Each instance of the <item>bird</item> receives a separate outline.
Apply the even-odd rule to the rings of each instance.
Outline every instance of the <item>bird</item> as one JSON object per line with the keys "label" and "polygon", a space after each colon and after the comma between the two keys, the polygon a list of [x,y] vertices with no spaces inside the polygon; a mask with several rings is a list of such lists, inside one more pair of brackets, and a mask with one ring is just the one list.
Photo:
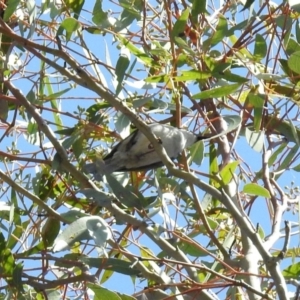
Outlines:
{"label": "bird", "polygon": [[[101,180],[103,174],[110,174],[114,172],[139,171],[154,169],[161,167],[163,164],[159,156],[155,150],[152,144],[142,132],[138,130],[135,130],[126,138],[118,143],[111,151],[111,152],[102,159],[97,159],[92,163],[86,164],[83,169],[85,173],[89,173],[93,175],[96,180]],[[222,135],[226,132],[212,136],[197,135],[189,131],[168,125],[156,123],[148,125],[151,131],[157,138],[159,143],[161,143],[169,157],[173,160],[177,158],[184,149],[189,147],[198,141],[203,140],[208,140]]]}
{"label": "bird", "polygon": [[[101,181],[103,176],[115,172],[138,171],[144,171],[158,168],[163,166],[163,163],[154,148],[152,144],[144,134],[137,129],[131,133],[128,137],[121,141],[102,159],[97,158],[93,163],[84,164],[83,170],[85,173],[92,174],[95,180]],[[225,130],[217,134],[195,134],[187,130],[160,123],[153,123],[147,126],[156,137],[159,143],[161,143],[169,157],[173,160],[177,158],[182,151],[200,140],[207,141],[220,137],[236,129],[240,126],[242,120],[240,116],[229,115],[231,116],[221,116],[224,123]]]}

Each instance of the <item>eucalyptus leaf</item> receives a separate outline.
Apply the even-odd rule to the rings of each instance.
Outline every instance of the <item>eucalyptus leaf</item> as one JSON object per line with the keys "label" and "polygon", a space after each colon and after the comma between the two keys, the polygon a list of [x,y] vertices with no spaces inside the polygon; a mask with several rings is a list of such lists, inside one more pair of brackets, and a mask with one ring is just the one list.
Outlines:
{"label": "eucalyptus leaf", "polygon": [[270,198],[270,194],[268,190],[261,186],[255,183],[248,183],[250,184],[246,184],[243,189],[243,192],[248,194]]}
{"label": "eucalyptus leaf", "polygon": [[253,148],[255,151],[260,152],[262,151],[264,144],[265,133],[262,131],[257,132],[251,131],[248,127],[247,129],[246,127],[245,132],[246,139],[251,148]]}
{"label": "eucalyptus leaf", "polygon": [[100,217],[96,216],[86,216],[88,217],[83,217],[75,221],[66,227],[59,236],[55,239],[53,247],[53,252],[63,251],[71,247],[75,242],[89,239],[93,238],[97,244],[98,247],[104,247],[106,240],[110,238],[111,235],[109,227],[105,220]]}

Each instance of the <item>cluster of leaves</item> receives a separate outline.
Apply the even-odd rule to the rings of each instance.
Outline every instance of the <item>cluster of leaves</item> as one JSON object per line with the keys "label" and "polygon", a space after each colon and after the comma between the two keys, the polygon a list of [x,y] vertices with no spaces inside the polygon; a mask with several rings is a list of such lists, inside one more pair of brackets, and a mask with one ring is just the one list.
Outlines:
{"label": "cluster of leaves", "polygon": [[[1,66],[0,71],[1,168],[0,249],[1,299],[186,299],[229,299],[237,296],[241,299],[289,299],[291,292],[296,300],[300,292],[299,277],[300,265],[294,261],[299,256],[297,226],[291,227],[288,220],[298,224],[299,189],[297,185],[297,175],[300,170],[299,149],[300,144],[299,113],[299,63],[300,49],[299,4],[264,2],[259,6],[253,1],[226,1],[219,8],[214,0],[148,0],[106,0],[20,1],[0,1]],[[124,173],[108,175],[99,183],[83,172],[85,163],[105,155],[110,147],[132,132],[132,124],[155,141],[144,123],[167,123],[196,132],[213,133],[225,131],[227,126],[238,129],[206,145],[198,142],[180,156],[174,167],[163,154],[159,153],[166,166],[152,171]]]}

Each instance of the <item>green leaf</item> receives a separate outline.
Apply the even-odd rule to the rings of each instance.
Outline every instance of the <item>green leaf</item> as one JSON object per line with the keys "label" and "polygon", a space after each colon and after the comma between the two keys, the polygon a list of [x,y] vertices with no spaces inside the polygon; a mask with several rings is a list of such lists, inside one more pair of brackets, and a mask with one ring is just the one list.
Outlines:
{"label": "green leaf", "polygon": [[[15,228],[12,232],[12,234],[8,237],[7,246],[8,248],[13,249],[21,238],[21,237],[27,229],[30,222],[30,220],[26,220],[28,221],[24,221],[21,225],[15,226]],[[15,210],[15,215],[17,214],[17,210]],[[3,218],[2,213],[0,217]],[[2,207],[1,208],[2,210]],[[3,214],[3,211],[2,212]],[[15,223],[16,225],[16,222]]]}
{"label": "green leaf", "polygon": [[174,38],[182,35],[182,33],[184,33],[189,16],[190,12],[190,9],[188,8],[184,10],[181,15],[177,20],[174,25],[171,34],[171,36],[174,40]]}
{"label": "green leaf", "polygon": [[[172,103],[168,103],[168,109],[172,112],[176,112],[177,110],[177,109],[176,105]],[[179,107],[181,108],[181,112],[184,113],[188,114],[192,113],[192,110],[184,106]]]}
{"label": "green leaf", "polygon": [[[27,0],[26,3],[26,5],[28,13],[29,24],[31,24],[36,20],[37,12],[36,4],[34,0]],[[28,39],[32,36],[31,35],[27,37],[29,38]]]}
{"label": "green leaf", "polygon": [[173,77],[174,81],[183,81],[200,80],[207,79],[211,77],[213,75],[209,72],[204,72],[197,70],[192,70],[188,71],[181,71],[181,75],[179,76]]}
{"label": "green leaf", "polygon": [[295,126],[292,120],[289,119],[288,121],[290,125],[291,131],[292,134],[295,141],[298,146],[300,146],[299,138],[296,127]]}
{"label": "green leaf", "polygon": [[15,266],[15,262],[14,257],[11,251],[12,250],[8,248],[4,248],[4,249],[0,251],[0,267],[2,275],[5,274],[5,275],[10,277],[13,275],[13,271]]}
{"label": "green leaf", "polygon": [[146,201],[144,198],[141,193],[135,192],[135,193],[131,191],[131,187],[127,186],[126,188],[122,186],[122,184],[114,177],[112,175],[106,174],[106,179],[116,197],[118,198],[121,203],[128,207],[135,207],[139,209],[143,208],[143,205],[146,205]]}
{"label": "green leaf", "polygon": [[[293,133],[292,132],[291,124],[290,123],[286,121],[282,121],[282,120],[275,117],[271,117],[267,122],[267,128],[269,129],[273,129],[273,132],[284,136],[288,141],[296,143],[298,142],[296,141]],[[295,128],[299,141],[300,139],[300,130],[297,128]]]}
{"label": "green leaf", "polygon": [[293,53],[288,60],[288,65],[290,69],[294,72],[298,74],[300,74],[300,51],[296,51],[298,52]]}
{"label": "green leaf", "polygon": [[287,279],[289,278],[294,279],[298,279],[300,274],[300,262],[296,263],[291,264],[288,268],[287,268],[282,271],[283,276]]}
{"label": "green leaf", "polygon": [[80,131],[76,132],[69,137],[64,140],[62,144],[62,145],[66,150],[72,148],[72,147],[76,141],[77,141],[82,138],[82,135]]}
{"label": "green leaf", "polygon": [[203,13],[203,15],[206,11],[207,0],[200,0],[202,1],[197,0],[193,0],[192,5],[191,15],[192,17],[192,22],[197,24],[198,22],[199,14]]}
{"label": "green leaf", "polygon": [[[286,51],[288,55],[292,55],[293,53],[298,52],[300,51],[300,44],[295,41],[294,39],[290,38],[289,40],[288,38],[288,43],[286,47]],[[286,18],[283,18],[283,21],[286,21]]]}
{"label": "green leaf", "polygon": [[300,172],[300,164],[299,164],[293,168],[294,171],[299,172]]}
{"label": "green leaf", "polygon": [[148,113],[152,113],[163,112],[167,109],[168,109],[168,103],[164,101],[158,99],[154,99],[152,102],[152,104],[149,111],[148,112]]}
{"label": "green leaf", "polygon": [[230,72],[230,71],[221,72],[216,72],[215,73],[216,69],[214,69],[212,76],[217,78],[219,79],[223,79],[227,81],[239,83],[243,84],[244,83],[248,81],[250,80],[246,78],[236,74]]}
{"label": "green leaf", "polygon": [[41,132],[39,131],[39,127],[35,121],[33,119],[33,123],[31,122],[28,123],[26,139],[27,139],[29,143],[34,144],[40,143],[40,138],[43,138],[43,136]]}
{"label": "green leaf", "polygon": [[245,133],[246,139],[251,148],[253,148],[255,151],[260,152],[262,151],[264,144],[264,139],[265,135],[264,131],[255,132],[248,128],[245,128]]}
{"label": "green leaf", "polygon": [[230,163],[229,163],[221,170],[220,175],[222,179],[224,185],[228,185],[232,179],[235,171],[239,163],[238,161],[234,161]]}
{"label": "green leaf", "polygon": [[44,225],[42,229],[42,234],[41,232],[43,243],[44,241],[45,248],[50,247],[52,246],[54,241],[58,235],[60,230],[60,221],[52,217],[49,217]]}
{"label": "green leaf", "polygon": [[235,83],[237,84],[228,85],[211,89],[212,90],[207,90],[194,95],[193,98],[194,99],[200,99],[217,98],[226,96],[236,91],[241,85],[240,83]]}
{"label": "green leaf", "polygon": [[73,134],[73,133],[76,129],[76,127],[72,127],[74,128],[68,128],[60,130],[55,131],[55,133],[62,135],[69,136]]}
{"label": "green leaf", "polygon": [[118,95],[122,89],[122,83],[128,67],[130,63],[129,57],[126,55],[122,54],[119,58],[116,65],[116,73],[118,84],[117,88],[116,89],[116,95]]}
{"label": "green leaf", "polygon": [[88,283],[87,285],[89,289],[91,289],[94,293],[93,300],[134,300],[137,298],[128,295],[122,294],[115,292],[109,290],[104,288],[99,285]]}
{"label": "green leaf", "polygon": [[259,225],[258,228],[257,233],[258,231],[259,237],[262,239],[260,240],[264,240],[266,235],[262,227]]}
{"label": "green leaf", "polygon": [[[93,201],[102,207],[106,207],[111,204],[112,200],[114,199],[114,195],[98,190],[100,191],[98,191],[94,189],[90,189],[86,188],[87,189],[78,190],[78,193],[81,193],[85,195],[89,200],[89,201]],[[62,214],[62,216],[69,218],[71,218],[73,213],[69,213],[71,214],[65,216],[65,215]]]}
{"label": "green leaf", "polygon": [[296,144],[288,153],[288,154],[285,158],[281,163],[277,171],[285,170],[285,169],[289,168],[293,160],[299,149],[299,146]]}
{"label": "green leaf", "polygon": [[120,112],[118,112],[115,117],[114,119],[115,123],[116,130],[121,134],[119,135],[123,138],[126,138],[130,133],[130,126],[131,122],[129,118],[124,114]]}
{"label": "green leaf", "polygon": [[9,21],[9,19],[15,12],[20,2],[20,0],[8,0],[6,3],[6,7],[4,11],[4,14],[3,19],[5,22]]}
{"label": "green leaf", "polygon": [[254,107],[254,127],[255,131],[259,131],[261,127],[262,118],[264,103],[265,102],[263,98],[257,94],[249,93],[248,95],[249,103],[253,105]]}
{"label": "green leaf", "polygon": [[83,147],[85,146],[84,140],[85,140],[83,136],[81,135],[78,139],[74,141],[72,148],[72,150],[76,158],[79,160],[79,158],[83,151]]}
{"label": "green leaf", "polygon": [[165,83],[169,81],[170,79],[169,75],[162,74],[164,75],[157,75],[149,77],[145,79],[145,82],[152,83]]}
{"label": "green leaf", "polygon": [[259,34],[256,34],[255,39],[254,53],[254,57],[259,61],[265,57],[267,52],[267,46],[265,38]]}
{"label": "green leaf", "polygon": [[119,19],[118,20],[115,25],[117,31],[121,31],[122,29],[126,28],[132,24],[135,20],[140,20],[141,18],[141,13],[143,6],[141,0],[132,1],[128,0],[120,0],[119,3],[124,9],[120,15]]}
{"label": "green leaf", "polygon": [[111,107],[111,104],[109,102],[103,101],[102,102],[94,104],[91,106],[86,110],[89,115],[89,117],[93,117],[100,111],[107,108]]}
{"label": "green leaf", "polygon": [[54,252],[62,251],[67,249],[71,247],[75,242],[89,239],[93,238],[98,247],[104,247],[107,239],[110,238],[110,230],[105,220],[98,216],[86,216],[88,217],[83,217],[75,221],[66,227],[57,237],[54,242],[53,249]]}
{"label": "green leaf", "polygon": [[86,264],[91,268],[98,268],[100,265],[102,269],[109,270],[122,274],[131,276],[135,276],[140,275],[140,271],[134,268],[132,268],[132,262],[114,258],[96,258],[86,257],[82,256],[79,260]]}
{"label": "green leaf", "polygon": [[174,41],[178,47],[179,46],[182,50],[183,49],[188,53],[193,56],[195,55],[194,51],[188,44],[185,40],[180,37],[176,36],[175,38],[174,36]]}
{"label": "green leaf", "polygon": [[77,20],[79,16],[85,1],[86,0],[64,0],[64,3],[67,7],[69,9],[75,13],[74,17],[75,17]]}
{"label": "green leaf", "polygon": [[[217,150],[214,144],[212,142],[209,146],[209,159],[210,163],[209,168],[209,174],[213,176],[214,176],[219,173],[219,169],[217,157]],[[213,179],[211,177],[209,183],[214,186],[216,187],[220,184]]]}
{"label": "green leaf", "polygon": [[296,37],[298,43],[300,43],[300,26],[299,19],[297,19],[295,27]]}
{"label": "green leaf", "polygon": [[44,100],[48,99],[50,99],[51,106],[54,110],[53,111],[54,121],[56,122],[57,128],[61,128],[63,125],[63,123],[58,112],[55,111],[59,110],[59,108],[56,99],[58,98],[72,89],[73,88],[68,88],[60,91],[56,93],[53,92],[52,85],[50,81],[49,77],[45,76],[43,79],[44,85],[44,87],[46,87],[48,92],[48,96],[45,98],[44,96]]}
{"label": "green leaf", "polygon": [[192,162],[196,163],[197,165],[201,165],[202,161],[203,161],[204,153],[204,145],[203,141],[200,141],[194,144],[190,147],[190,153]]}
{"label": "green leaf", "polygon": [[241,12],[249,8],[250,8],[250,7],[254,2],[256,0],[246,0],[246,2],[243,9],[242,8]]}
{"label": "green leaf", "polygon": [[9,109],[8,102],[6,99],[2,99],[1,97],[0,102],[0,120],[5,121],[6,121],[7,117],[8,117],[8,113]]}
{"label": "green leaf", "polygon": [[218,24],[215,31],[214,30],[213,36],[209,39],[210,41],[210,47],[212,47],[216,45],[224,39],[227,35],[228,31],[228,27],[227,20],[224,16],[220,15]]}
{"label": "green leaf", "polygon": [[105,28],[110,25],[108,21],[108,13],[102,10],[102,0],[96,0],[95,4],[93,8],[93,15],[92,19],[93,23],[103,28],[103,27]]}
{"label": "green leaf", "polygon": [[[53,93],[53,90],[52,93],[49,93],[45,100],[50,99],[50,100],[52,99],[56,99],[60,97],[66,93],[73,89],[74,88],[68,88],[64,89],[59,91],[60,92]],[[59,107],[56,105],[54,106],[52,107],[56,109]]]}
{"label": "green leaf", "polygon": [[118,35],[117,34],[118,40],[119,38],[121,44],[125,46],[130,52],[131,53],[141,60],[146,66],[151,67],[156,67],[154,66],[160,67],[160,65],[155,62],[150,56],[146,54],[138,48],[132,43],[128,40],[123,37],[124,36]]}
{"label": "green leaf", "polygon": [[226,116],[222,116],[223,120],[227,123],[227,129],[217,134],[215,134],[210,137],[205,139],[205,141],[210,141],[208,140],[214,139],[218,137],[220,137],[229,133],[236,129],[240,126],[242,120],[240,116],[236,115],[224,115]]}
{"label": "green leaf", "polygon": [[[187,255],[190,255],[196,257],[204,257],[207,255],[207,251],[203,250],[202,247],[198,247],[200,246],[196,244],[198,243],[193,243],[181,242],[175,247],[178,247],[181,251]],[[200,230],[199,227],[198,230]]]}
{"label": "green leaf", "polygon": [[135,20],[139,21],[141,18],[142,12],[144,7],[144,3],[143,0],[133,0],[135,1],[129,0],[119,0],[119,3],[124,9],[121,14],[116,24],[116,31],[120,31],[125,28],[132,24]]}
{"label": "green leaf", "polygon": [[246,184],[243,189],[243,192],[252,195],[261,196],[263,197],[270,198],[270,194],[268,190],[261,186],[255,183],[248,183],[250,184]]}
{"label": "green leaf", "polygon": [[24,292],[23,285],[22,274],[23,276],[23,262],[21,263],[16,264],[13,271],[12,280],[14,286],[18,291],[18,292],[22,293]]}
{"label": "green leaf", "polygon": [[287,145],[286,141],[285,143],[284,141],[278,148],[271,156],[268,161],[268,166],[272,166],[276,160],[278,156],[282,151],[286,149]]}
{"label": "green leaf", "polygon": [[61,22],[59,29],[58,27],[57,35],[62,35],[64,30],[66,31],[66,40],[68,41],[70,40],[73,33],[77,31],[81,28],[81,25],[79,21],[74,18],[67,18],[65,19],[64,19],[62,23]]}

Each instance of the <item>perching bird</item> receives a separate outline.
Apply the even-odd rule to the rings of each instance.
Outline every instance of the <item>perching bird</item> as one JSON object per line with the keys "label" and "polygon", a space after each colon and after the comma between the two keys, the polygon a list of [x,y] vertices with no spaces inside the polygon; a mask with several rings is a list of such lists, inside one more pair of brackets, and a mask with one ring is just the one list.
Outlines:
{"label": "perching bird", "polygon": [[[129,135],[128,137],[117,144],[108,155],[103,158],[103,160],[99,159],[93,163],[87,164],[83,167],[85,172],[93,174],[96,180],[101,180],[101,175],[120,171],[136,171],[153,169],[163,166],[163,163],[152,145],[143,133],[141,133],[138,129]],[[211,139],[212,137],[198,135],[188,131],[167,125],[164,125],[155,123],[148,126],[162,144],[170,158],[173,159],[177,158],[182,151],[196,142],[200,140]],[[216,137],[225,133],[223,133],[213,136]]]}
{"label": "perching bird", "polygon": [[[162,161],[156,152],[153,146],[146,137],[138,129],[130,134],[127,138],[118,143],[107,156],[105,156],[103,160],[104,162],[102,166],[97,166],[97,163],[93,163],[85,165],[85,171],[94,174],[98,172],[97,168],[102,167],[102,173],[110,173],[120,171],[137,171],[157,168],[163,165]],[[157,123],[148,125],[152,132],[157,137],[159,142],[163,145],[168,155],[171,159],[175,159],[183,150],[199,140],[205,139],[206,137],[196,135],[191,132],[173,127],[168,125],[156,124]]]}
{"label": "perching bird", "polygon": [[[104,159],[96,159],[95,163],[86,164],[83,169],[87,173],[93,174],[95,180],[102,180],[102,175],[115,172],[130,171],[137,171],[153,169],[163,166],[163,164],[159,156],[151,143],[139,130],[133,132],[125,139],[116,145]],[[225,130],[217,134],[210,134],[205,136],[201,135],[197,135],[189,131],[166,125],[158,124],[156,123],[148,125],[153,134],[157,137],[158,141],[163,145],[168,155],[172,159],[176,159],[182,150],[201,140],[206,140],[206,141],[217,138],[234,130],[240,126],[242,120],[240,116],[229,115],[231,116],[222,116],[222,121],[224,123]]]}

